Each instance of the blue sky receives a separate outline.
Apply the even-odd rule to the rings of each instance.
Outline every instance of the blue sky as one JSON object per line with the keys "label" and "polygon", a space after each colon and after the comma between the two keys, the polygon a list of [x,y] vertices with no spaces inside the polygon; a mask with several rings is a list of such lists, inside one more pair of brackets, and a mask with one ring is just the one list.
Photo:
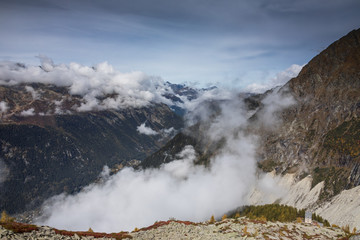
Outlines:
{"label": "blue sky", "polygon": [[253,0],[249,1],[229,0],[183,0],[179,1],[167,0],[87,0],[65,0],[61,1],[43,0],[1,0],[0,5],[0,60],[19,61],[28,64],[39,64],[38,55],[45,55],[53,59],[55,64],[75,62],[89,66],[106,61],[122,72],[142,71],[150,75],[160,76],[166,81],[177,83],[197,83],[201,86],[216,85],[243,87],[253,83],[261,83],[267,81],[294,64],[303,65],[334,41],[352,30],[360,27],[360,0],[304,0],[300,1],[286,0]]}

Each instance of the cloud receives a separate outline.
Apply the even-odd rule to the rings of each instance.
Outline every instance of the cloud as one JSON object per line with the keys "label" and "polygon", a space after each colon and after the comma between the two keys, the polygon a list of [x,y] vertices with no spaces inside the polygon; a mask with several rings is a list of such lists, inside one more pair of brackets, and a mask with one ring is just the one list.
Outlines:
{"label": "cloud", "polygon": [[9,108],[6,102],[4,101],[0,101],[0,113],[6,113],[7,112]]}
{"label": "cloud", "polygon": [[[143,107],[153,103],[160,103],[171,104],[172,101],[163,96],[172,92],[171,88],[160,77],[149,76],[141,72],[136,72],[122,73],[114,69],[111,65],[106,62],[101,63],[91,67],[81,65],[77,63],[63,64],[55,65],[52,60],[44,56],[39,56],[41,62],[41,66],[27,66],[10,62],[0,62],[0,85],[14,85],[24,83],[36,83],[51,84],[68,88],[71,95],[80,95],[82,98],[82,103],[75,109],[79,111],[85,111],[111,109],[120,109],[132,107]],[[39,94],[31,87],[27,85],[26,90],[31,93],[34,99],[39,98]]]}
{"label": "cloud", "polygon": [[159,133],[149,127],[147,127],[146,128],[145,123],[141,124],[141,125],[137,127],[137,131],[141,134],[150,135],[155,135],[159,134]]}
{"label": "cloud", "polygon": [[162,135],[167,137],[168,136],[169,136],[175,133],[177,131],[172,127],[167,129],[162,129],[161,132]]}
{"label": "cloud", "polygon": [[35,115],[34,108],[30,108],[30,109],[22,111],[20,114],[20,115],[25,117],[30,116],[31,116]]}
{"label": "cloud", "polygon": [[39,99],[40,95],[35,89],[30,86],[25,86],[25,90],[31,94],[33,99],[35,99],[33,100]]}
{"label": "cloud", "polygon": [[44,71],[49,72],[53,70],[54,69],[54,65],[53,60],[48,57],[44,55],[38,55],[40,56],[36,56],[40,59],[41,65],[41,67]]}
{"label": "cloud", "polygon": [[[176,157],[174,161],[162,165],[157,169],[135,170],[131,168],[125,168],[111,176],[101,183],[93,184],[87,187],[77,194],[73,195],[62,194],[49,199],[43,206],[43,216],[37,220],[37,224],[44,224],[63,229],[78,230],[86,230],[90,227],[96,231],[116,232],[122,230],[129,230],[150,225],[156,221],[172,218],[200,221],[208,220],[212,214],[218,217],[230,210],[248,203],[248,195],[256,181],[256,159],[257,137],[244,131],[248,125],[247,115],[239,98],[233,98],[220,104],[220,115],[215,118],[202,119],[209,123],[205,138],[214,141],[224,138],[224,144],[210,160],[210,166],[206,167],[194,163],[197,158],[195,150],[192,146],[186,146]],[[139,128],[146,132],[154,132],[143,123]],[[272,107],[265,112],[271,116],[271,111],[277,111],[280,107]],[[266,101],[270,103],[277,102],[277,98],[273,96]],[[265,180],[261,184],[269,190]],[[272,104],[265,104],[266,108]],[[207,101],[211,98],[204,97]]]}
{"label": "cloud", "polygon": [[249,85],[245,88],[245,91],[255,93],[262,93],[266,91],[275,87],[284,85],[286,82],[295,77],[298,75],[304,65],[302,66],[295,64],[294,64],[290,66],[290,67],[283,71],[276,74],[276,76],[268,81],[262,84],[258,83],[253,83]]}
{"label": "cloud", "polygon": [[275,88],[272,92],[265,97],[262,101],[264,108],[260,109],[258,113],[258,124],[268,128],[271,127],[275,127],[279,125],[281,123],[277,115],[280,111],[293,105],[297,102],[296,101],[291,94],[287,93],[286,93],[285,89]]}
{"label": "cloud", "polygon": [[[0,50],[4,59],[29,60],[40,51],[67,62],[71,59],[89,65],[95,62],[101,62],[105,59],[124,69],[140,69],[151,74],[160,74],[167,80],[173,82],[194,81],[203,82],[231,81],[250,71],[280,69],[284,68],[291,63],[305,63],[316,53],[315,48],[319,50],[353,29],[358,28],[360,18],[358,11],[360,4],[358,0],[335,1],[287,1],[281,0],[274,2],[259,0],[242,2],[227,0],[225,4],[214,1],[177,1],[177,3],[161,0],[151,3],[145,0],[134,1],[102,1],[96,0],[89,3],[85,1],[65,2],[59,1],[49,4],[50,1],[37,1],[31,4],[24,0],[16,1],[0,1],[0,15],[3,16],[0,31]],[[59,7],[47,7],[44,13],[44,6],[55,5]],[[349,17],[343,17],[344,12]]]}
{"label": "cloud", "polygon": [[220,101],[224,101],[232,99],[236,99],[236,93],[222,88],[212,88],[214,89],[200,91],[198,97],[192,101],[188,101],[185,96],[179,97],[183,100],[183,104],[177,104],[187,110],[188,114],[185,116],[187,124],[190,126],[200,121],[204,121],[208,120],[213,112],[209,108],[209,104],[214,101],[218,102]]}
{"label": "cloud", "polygon": [[[210,170],[202,166],[195,166],[193,162],[195,158],[193,147],[187,146],[180,155],[180,159],[164,165],[159,169],[153,169],[141,171],[136,171],[129,168],[124,169],[119,173],[113,176],[102,185],[93,185],[83,190],[80,194],[72,196],[60,195],[50,200],[44,214],[49,216],[46,220],[40,223],[65,229],[85,230],[91,227],[97,231],[105,231],[109,232],[134,229],[136,226],[141,227],[149,225],[158,220],[165,219],[172,217],[179,219],[189,219],[195,221],[202,221],[209,218],[213,214],[219,216],[231,208],[238,206],[247,192],[251,179],[248,174],[254,171],[254,164],[244,164],[249,153],[252,156],[251,149],[241,153],[244,158],[240,159],[232,154],[224,154],[216,159],[213,166]],[[234,181],[243,184],[233,187]],[[247,141],[239,141],[239,144],[248,144]]]}

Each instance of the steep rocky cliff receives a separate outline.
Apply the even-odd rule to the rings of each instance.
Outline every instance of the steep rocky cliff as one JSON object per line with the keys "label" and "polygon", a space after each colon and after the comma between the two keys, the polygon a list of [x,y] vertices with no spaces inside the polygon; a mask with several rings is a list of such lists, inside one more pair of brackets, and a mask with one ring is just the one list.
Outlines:
{"label": "steep rocky cliff", "polygon": [[341,190],[350,188],[360,184],[360,49],[360,29],[351,32],[331,45],[308,63],[302,70],[297,77],[290,80],[286,85],[282,87],[281,91],[290,93],[296,99],[296,104],[284,111],[279,113],[283,123],[276,131],[264,131],[261,138],[263,141],[260,156],[260,166],[267,171],[276,169],[278,173],[287,173],[296,172],[300,178],[312,173],[313,179],[312,187],[321,181],[325,179],[325,187],[320,198],[326,198],[338,194]]}

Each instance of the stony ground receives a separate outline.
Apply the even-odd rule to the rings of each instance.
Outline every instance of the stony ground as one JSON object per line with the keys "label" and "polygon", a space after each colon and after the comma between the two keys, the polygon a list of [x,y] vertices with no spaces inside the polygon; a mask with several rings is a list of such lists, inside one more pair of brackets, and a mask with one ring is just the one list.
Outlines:
{"label": "stony ground", "polygon": [[[312,224],[298,223],[267,222],[258,220],[252,220],[245,218],[240,218],[236,219],[227,219],[211,224],[207,222],[201,223],[195,223],[176,220],[164,222],[158,222],[149,227],[128,233],[119,233],[117,235],[83,232],[68,232],[56,230],[49,227],[39,227],[35,230],[24,233],[15,233],[0,226],[0,239],[47,239],[51,240],[70,239],[131,239],[174,239],[178,240],[185,239],[200,239],[204,240],[229,239],[281,239],[285,240],[318,239],[347,239],[346,234],[342,229],[334,227],[329,228],[317,226]],[[356,239],[354,237],[349,239]]]}
{"label": "stony ground", "polygon": [[298,239],[336,239],[344,237],[345,233],[340,228],[330,228],[320,227],[308,224],[271,222],[256,221],[243,218],[235,219],[230,219],[212,224],[190,224],[178,222],[171,222],[167,225],[161,226],[157,228],[148,229],[147,231],[139,231],[131,234],[134,239],[214,239],[285,239],[293,240]]}

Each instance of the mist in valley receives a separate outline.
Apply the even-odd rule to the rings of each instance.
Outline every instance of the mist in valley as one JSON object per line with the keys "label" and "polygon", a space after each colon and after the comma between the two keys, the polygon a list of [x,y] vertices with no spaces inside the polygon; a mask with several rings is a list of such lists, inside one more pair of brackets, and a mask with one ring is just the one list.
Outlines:
{"label": "mist in valley", "polygon": [[[195,164],[197,156],[193,146],[188,145],[177,155],[175,160],[156,169],[135,170],[131,168],[125,168],[112,176],[105,165],[101,183],[95,183],[83,189],[80,193],[73,195],[62,194],[51,198],[43,206],[43,215],[37,220],[37,224],[49,225],[60,229],[79,230],[86,230],[91,227],[94,231],[115,232],[121,230],[132,230],[136,227],[144,227],[152,224],[156,221],[165,220],[171,218],[194,221],[207,221],[211,216],[220,217],[228,211],[248,203],[248,196],[256,181],[269,192],[273,188],[277,188],[276,184],[271,183],[272,179],[267,178],[260,181],[257,172],[256,150],[258,146],[258,137],[248,131],[251,116],[238,94],[227,92],[226,98],[213,95],[214,99],[220,99],[220,113],[214,117],[206,108],[202,107],[204,102],[213,99],[205,96],[191,105],[193,111],[189,111],[187,118],[192,125],[196,119],[207,123],[208,129],[202,133],[204,138],[211,142],[224,141],[223,145],[211,159],[208,167]],[[280,94],[278,89],[263,99],[263,108],[258,111],[256,125],[268,128],[276,126],[277,121],[276,112],[295,103],[292,97]],[[137,128],[149,134],[156,134],[143,124]]]}

